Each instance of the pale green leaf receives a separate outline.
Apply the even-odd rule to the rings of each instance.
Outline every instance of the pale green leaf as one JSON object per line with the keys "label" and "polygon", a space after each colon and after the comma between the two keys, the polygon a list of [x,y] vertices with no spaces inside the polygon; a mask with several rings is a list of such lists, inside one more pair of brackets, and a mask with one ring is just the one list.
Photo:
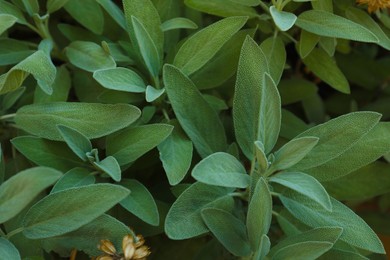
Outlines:
{"label": "pale green leaf", "polygon": [[180,29],[197,29],[198,27],[192,20],[185,18],[181,17],[177,17],[166,21],[163,23],[162,23],[161,27],[164,32],[171,30]]}
{"label": "pale green leaf", "polygon": [[8,2],[10,1],[0,0],[0,14],[6,14],[11,15],[17,18],[17,22],[21,24],[26,24],[28,23],[24,16],[24,15],[20,9],[14,5],[10,3]]}
{"label": "pale green leaf", "polygon": [[258,16],[258,15],[255,9],[249,6],[243,5],[239,3],[231,1],[221,0],[184,0],[185,4],[190,7],[196,10],[206,13],[210,14],[224,17],[235,16],[247,16],[251,18]]}
{"label": "pale green leaf", "polygon": [[25,9],[30,16],[32,16],[39,13],[39,4],[38,0],[22,0],[23,4],[25,8]]}
{"label": "pale green leaf", "polygon": [[286,31],[292,28],[292,27],[295,23],[297,19],[297,17],[295,14],[288,12],[278,10],[275,6],[271,6],[269,10],[274,22],[278,28],[282,31]]}
{"label": "pale green leaf", "polygon": [[8,29],[14,25],[17,20],[17,18],[15,16],[7,14],[0,14],[0,35],[2,34]]}
{"label": "pale green leaf", "polygon": [[333,244],[328,242],[306,241],[307,242],[302,242],[284,247],[274,254],[272,259],[279,260],[291,260],[295,259],[308,260],[316,259],[328,251],[332,248]]}
{"label": "pale green leaf", "polygon": [[1,237],[0,240],[0,248],[1,256],[3,259],[12,260],[20,260],[21,258],[19,253],[17,249],[10,241],[5,238]]}
{"label": "pale green leaf", "polygon": [[268,169],[269,163],[266,155],[264,152],[264,145],[259,141],[255,141],[255,146],[256,152],[255,150],[256,158],[257,162],[258,162],[261,173],[263,173]]}
{"label": "pale green leaf", "polygon": [[97,162],[93,162],[93,165],[111,177],[114,181],[119,182],[121,179],[121,171],[120,166],[116,159],[112,156],[109,156],[104,159],[104,160]]}
{"label": "pale green leaf", "polygon": [[157,89],[149,85],[146,88],[145,94],[145,98],[147,102],[152,102],[156,100],[160,97],[165,93],[165,89],[164,88],[160,89]]}
{"label": "pale green leaf", "polygon": [[253,258],[253,260],[264,260],[266,259],[266,255],[268,254],[270,250],[271,244],[269,237],[265,234],[264,234],[261,239],[261,241],[259,246],[255,252]]}
{"label": "pale green leaf", "polygon": [[100,84],[104,87],[108,89],[129,92],[136,93],[140,93],[145,92],[146,85],[141,77],[135,72],[127,68],[118,67],[116,68],[106,69],[102,70],[98,70],[93,73],[93,78]]}

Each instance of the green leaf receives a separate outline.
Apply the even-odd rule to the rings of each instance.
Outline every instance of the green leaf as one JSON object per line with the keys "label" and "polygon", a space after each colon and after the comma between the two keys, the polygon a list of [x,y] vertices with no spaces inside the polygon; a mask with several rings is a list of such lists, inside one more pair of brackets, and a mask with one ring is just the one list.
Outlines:
{"label": "green leaf", "polygon": [[153,197],[148,190],[143,184],[136,180],[124,179],[120,184],[128,189],[132,192],[127,197],[120,202],[120,205],[130,212],[132,213],[145,222],[151,225],[155,226],[159,226],[159,214],[156,203]]}
{"label": "green leaf", "polygon": [[319,140],[319,137],[315,137],[305,136],[307,137],[296,138],[292,139],[277,151],[274,153],[275,157],[275,160],[271,166],[274,171],[283,170],[287,169],[293,166],[300,161],[315,147]]}
{"label": "green leaf", "polygon": [[78,157],[84,161],[88,160],[86,153],[91,151],[92,149],[92,145],[88,138],[84,136],[84,135],[73,128],[62,125],[57,125],[57,127],[62,137],[68,146]]}
{"label": "green leaf", "polygon": [[77,67],[87,71],[92,72],[103,69],[108,69],[115,68],[116,64],[114,60],[102,47],[95,43],[86,41],[74,41],[65,49],[65,53],[69,60],[71,64]]}
{"label": "green leaf", "polygon": [[256,6],[260,4],[261,0],[229,0],[229,1],[241,4],[241,5],[250,6]]}
{"label": "green leaf", "polygon": [[180,70],[173,66],[169,65],[165,65],[163,75],[165,88],[176,116],[185,132],[189,136],[198,152],[203,158],[215,152],[221,151],[225,151],[227,146],[225,131],[221,121],[216,113],[203,97],[191,80],[183,74]]}
{"label": "green leaf", "polygon": [[278,10],[275,6],[271,6],[269,9],[271,16],[277,27],[282,31],[286,31],[293,27],[297,19],[297,17],[295,14],[288,12]]}
{"label": "green leaf", "polygon": [[91,176],[91,171],[84,168],[80,168],[78,167],[70,170],[63,175],[57,182],[52,189],[50,193],[52,193],[64,190],[71,188],[89,185],[95,183],[95,178],[92,174]]}
{"label": "green leaf", "polygon": [[173,18],[162,23],[161,27],[162,31],[166,32],[166,31],[178,29],[196,29],[199,27],[191,20],[186,18],[180,17],[175,17],[177,18]]}
{"label": "green leaf", "polygon": [[304,79],[298,78],[293,78],[287,79],[283,79],[280,83],[278,87],[281,97],[282,105],[287,105],[301,101],[307,99],[311,97],[317,93],[317,85],[312,82]]}
{"label": "green leaf", "polygon": [[242,48],[238,69],[233,104],[233,115],[235,132],[238,143],[243,151],[247,158],[252,159],[255,151],[253,143],[258,140],[263,143],[265,153],[269,153],[276,142],[279,133],[281,121],[281,111],[280,98],[275,84],[268,74],[268,67],[266,58],[263,52],[251,38],[247,37]]}
{"label": "green leaf", "polygon": [[25,92],[26,91],[26,87],[21,87],[17,89],[4,95],[2,100],[2,104],[0,105],[0,109],[4,111],[8,110],[8,109],[12,108],[15,104],[22,96]]}
{"label": "green leaf", "polygon": [[332,207],[332,211],[330,212],[325,209],[317,203],[308,198],[295,193],[293,197],[289,198],[282,196],[279,197],[284,205],[292,215],[307,225],[311,227],[338,226],[343,228],[343,232],[340,237],[341,240],[353,246],[372,252],[383,254],[385,253],[383,246],[380,240],[371,228],[357,215],[353,211],[343,204],[332,198],[331,197]]}
{"label": "green leaf", "polygon": [[257,12],[254,8],[241,4],[241,0],[239,3],[223,0],[185,0],[184,3],[188,6],[196,10],[210,14],[224,17],[235,16],[247,16],[251,18],[258,16]]}
{"label": "green leaf", "polygon": [[113,1],[109,0],[96,0],[101,6],[117,23],[122,29],[126,30],[126,22],[125,17],[123,12]]}
{"label": "green leaf", "polygon": [[250,246],[248,240],[246,232],[246,227],[244,223],[228,212],[220,209],[214,208],[206,208],[201,211],[202,218],[207,226],[213,234],[224,246],[231,253],[236,256],[248,256],[251,252]]}
{"label": "green leaf", "polygon": [[27,12],[30,16],[32,16],[39,13],[39,5],[38,0],[22,0],[24,6]]}
{"label": "green leaf", "polygon": [[328,251],[332,248],[333,244],[328,242],[306,241],[307,242],[302,242],[284,247],[274,254],[273,259],[277,260],[294,259],[298,259],[307,260],[316,259]]}
{"label": "green leaf", "polygon": [[71,77],[69,72],[66,68],[64,64],[63,66],[59,67],[57,67],[57,71],[55,79],[52,85],[53,93],[52,92],[50,96],[46,93],[40,88],[35,88],[34,97],[34,103],[45,103],[61,101],[67,101],[69,92],[71,87]]}
{"label": "green leaf", "polygon": [[200,182],[211,185],[226,187],[243,188],[247,188],[250,184],[250,177],[241,163],[233,156],[227,153],[222,152],[218,152],[208,156],[198,163],[193,169],[191,174],[193,178]]}
{"label": "green leaf", "polygon": [[53,92],[51,86],[55,79],[56,73],[56,69],[51,60],[43,51],[40,50],[35,52],[10,69],[8,72],[0,76],[0,94],[2,94],[19,88],[30,73],[37,81],[39,86],[45,93],[50,94]]}
{"label": "green leaf", "polygon": [[269,73],[274,81],[276,86],[278,85],[282,76],[286,62],[286,52],[284,44],[282,40],[278,37],[270,37],[261,43],[260,47],[266,57],[269,68]]}
{"label": "green leaf", "polygon": [[258,180],[249,203],[246,223],[249,240],[253,251],[256,251],[261,242],[262,236],[265,234],[267,234],[270,227],[272,216],[272,199],[270,191],[266,182],[263,178],[261,178]]}
{"label": "green leaf", "polygon": [[304,12],[298,16],[298,18],[295,24],[299,27],[307,31],[318,35],[352,40],[356,41],[377,43],[378,39],[371,31],[360,25],[352,21],[340,16],[331,13],[326,11],[318,10],[310,10]]}
{"label": "green leaf", "polygon": [[157,89],[149,85],[146,87],[145,98],[147,102],[152,102],[156,100],[160,97],[165,93],[165,89]]}
{"label": "green leaf", "polygon": [[8,38],[0,38],[0,66],[15,64],[25,59],[29,56],[33,54],[35,51],[30,49],[30,47],[25,42],[12,39]]}
{"label": "green leaf", "polygon": [[171,133],[173,128],[171,125],[163,124],[151,124],[147,125],[139,126],[128,128],[116,134],[111,135],[107,138],[106,145],[106,151],[107,155],[112,155],[118,161],[119,165],[124,165],[135,161],[144,154],[152,149],[162,142]]}
{"label": "green leaf", "polygon": [[109,156],[104,159],[104,160],[97,162],[93,162],[94,167],[95,166],[102,171],[110,176],[114,181],[119,182],[121,179],[121,171],[120,166],[116,159],[112,156]]}
{"label": "green leaf", "polygon": [[135,72],[127,68],[118,67],[116,68],[106,69],[102,70],[98,70],[93,73],[93,78],[98,82],[105,88],[115,90],[128,92],[135,93],[140,93],[145,92],[146,85],[141,77]]}
{"label": "green leaf", "polygon": [[62,8],[69,0],[47,0],[46,5],[46,9],[49,14],[50,14]]}
{"label": "green leaf", "polygon": [[102,34],[104,27],[104,15],[101,9],[99,4],[94,0],[83,0],[82,2],[78,0],[68,0],[64,7],[67,12],[78,22],[89,30],[96,34]]}
{"label": "green leaf", "polygon": [[255,253],[254,252],[253,260],[264,260],[267,254],[269,253],[271,244],[270,240],[268,236],[264,234],[261,239],[261,241],[259,246]]}
{"label": "green leaf", "polygon": [[266,155],[264,152],[264,146],[260,141],[256,141],[254,142],[256,151],[255,152],[257,162],[259,165],[260,172],[263,173],[268,169],[269,163]]}
{"label": "green leaf", "polygon": [[84,135],[89,139],[92,139],[104,136],[119,130],[133,123],[140,115],[140,110],[132,105],[124,104],[109,104],[89,103],[55,102],[57,103],[34,104],[24,106],[17,111],[15,118],[15,122],[19,127],[28,132],[47,139],[56,140],[64,140],[55,126],[60,125],[71,127]]}
{"label": "green leaf", "polygon": [[41,192],[56,182],[62,175],[62,173],[51,168],[43,167],[35,167],[20,172],[7,180],[0,186],[0,223],[3,223],[17,215],[21,211]]}
{"label": "green leaf", "polygon": [[303,60],[304,63],[308,68],[311,71],[315,74],[325,82],[335,89],[343,93],[350,94],[350,87],[348,82],[344,75],[338,67],[334,59],[327,54],[323,49],[319,48],[314,48]]}
{"label": "green leaf", "polygon": [[168,237],[172,239],[185,239],[200,235],[208,232],[208,228],[204,223],[201,216],[201,209],[212,207],[218,202],[231,203],[233,200],[228,194],[232,192],[233,188],[228,188],[211,186],[201,183],[194,183],[181,194],[171,207],[166,217],[165,224],[165,231]]}
{"label": "green leaf", "polygon": [[332,212],[332,206],[329,195],[323,186],[314,178],[304,173],[296,172],[284,172],[272,176],[269,180],[270,182],[277,183],[281,185],[297,192],[316,202],[320,205],[325,209]]}
{"label": "green leaf", "polygon": [[51,167],[64,172],[69,170],[75,167],[80,167],[85,166],[75,154],[70,150],[66,144],[58,142],[51,141],[36,137],[32,136],[21,136],[15,138],[11,140],[12,145],[28,159],[38,165],[43,166]]}
{"label": "green leaf", "polygon": [[2,258],[9,260],[20,260],[21,258],[19,253],[16,247],[9,241],[5,238],[1,237],[0,240],[0,251],[2,254]]}
{"label": "green leaf", "polygon": [[6,14],[11,15],[17,18],[17,22],[24,25],[28,24],[28,23],[23,14],[21,10],[14,5],[4,0],[0,0],[0,14]]}
{"label": "green leaf", "polygon": [[175,57],[173,64],[185,74],[190,75],[205,65],[222,47],[233,35],[243,27],[247,20],[247,17],[230,17],[217,22],[199,31],[189,38],[181,47]]}
{"label": "green leaf", "polygon": [[356,252],[347,251],[334,249],[331,249],[319,258],[317,259],[324,260],[328,259],[341,260],[345,259],[354,260],[368,260],[370,259]]}
{"label": "green leaf", "polygon": [[172,133],[161,143],[157,147],[159,151],[160,159],[162,163],[168,179],[170,185],[176,185],[182,181],[186,175],[191,165],[193,150],[193,146],[191,141],[186,135],[179,124],[176,120],[170,122],[174,127]]}
{"label": "green leaf", "polygon": [[0,184],[2,184],[4,180],[5,170],[5,164],[3,152],[2,147],[0,142]]}
{"label": "green leaf", "polygon": [[0,14],[0,34],[2,34],[8,29],[14,25],[17,20],[17,18],[15,16],[7,14]]}
{"label": "green leaf", "polygon": [[92,221],[126,197],[131,192],[127,189],[117,185],[107,184],[91,184],[93,185],[84,186],[65,190],[50,194],[30,208],[24,218],[23,225],[23,234],[30,239],[36,239],[56,236],[73,231]]}
{"label": "green leaf", "polygon": [[306,156],[292,168],[302,170],[308,169],[322,165],[341,155],[358,142],[358,140],[368,133],[379,122],[381,115],[374,112],[353,112],[333,119],[325,123],[311,128],[296,137],[303,137],[307,136],[320,138],[317,144],[307,156]]}
{"label": "green leaf", "polygon": [[59,236],[48,238],[42,240],[42,246],[47,252],[54,251],[57,253],[69,255],[74,248],[75,249],[82,251],[91,256],[97,256],[103,254],[96,245],[100,244],[101,240],[109,238],[116,248],[121,248],[123,236],[133,233],[126,225],[107,214],[102,215],[76,230]]}
{"label": "green leaf", "polygon": [[299,46],[299,53],[302,59],[306,58],[311,52],[315,47],[319,41],[321,37],[316,34],[308,32],[304,30],[301,30],[300,39],[298,46]]}

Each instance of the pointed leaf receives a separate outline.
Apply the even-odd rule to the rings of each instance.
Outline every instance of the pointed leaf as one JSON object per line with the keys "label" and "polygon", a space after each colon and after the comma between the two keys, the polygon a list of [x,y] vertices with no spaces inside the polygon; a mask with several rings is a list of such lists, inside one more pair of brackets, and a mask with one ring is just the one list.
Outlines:
{"label": "pointed leaf", "polygon": [[295,14],[288,12],[283,11],[279,11],[275,6],[271,6],[269,10],[274,22],[275,22],[276,26],[282,31],[286,31],[290,29],[294,25],[296,20],[297,20],[297,16]]}
{"label": "pointed leaf", "polygon": [[81,159],[84,161],[88,160],[86,153],[91,151],[92,149],[92,145],[88,138],[84,136],[84,135],[73,128],[62,125],[57,125],[57,127],[62,137],[67,144],[70,149]]}
{"label": "pointed leaf", "polygon": [[98,70],[93,73],[93,78],[100,84],[105,88],[115,90],[128,92],[135,93],[140,93],[145,92],[146,85],[141,77],[135,72],[127,68],[118,67],[116,68],[106,69],[102,70]]}
{"label": "pointed leaf", "polygon": [[[306,241],[307,242],[302,242],[284,247],[275,253],[272,259],[278,260],[291,259],[298,259],[307,260],[316,259],[328,251],[333,247],[333,244],[328,242]],[[306,250],[301,250],[304,248]]]}
{"label": "pointed leaf", "polygon": [[2,34],[8,29],[14,25],[17,20],[17,18],[15,16],[7,14],[0,14],[0,34]]}
{"label": "pointed leaf", "polygon": [[117,161],[113,156],[109,156],[104,159],[104,160],[97,162],[92,163],[96,166],[96,167],[104,172],[110,176],[114,181],[119,182],[121,179],[121,171],[120,166]]}
{"label": "pointed leaf", "polygon": [[253,260],[264,260],[266,256],[269,252],[270,251],[271,243],[269,237],[265,234],[264,234],[261,239],[260,245],[256,251],[253,257]]}
{"label": "pointed leaf", "polygon": [[157,89],[149,85],[146,88],[145,98],[147,102],[152,102],[159,98],[159,97],[165,93],[165,89]]}
{"label": "pointed leaf", "polygon": [[47,0],[46,5],[46,9],[49,14],[54,12],[62,8],[69,0]]}
{"label": "pointed leaf", "polygon": [[219,16],[223,17],[236,16],[247,16],[251,18],[258,16],[256,10],[250,6],[242,5],[240,0],[240,3],[237,3],[238,0],[235,2],[231,1],[221,0],[184,0],[185,4],[193,9],[210,14]]}
{"label": "pointed leaf", "polygon": [[68,0],[64,7],[67,12],[78,22],[89,30],[96,34],[101,34],[104,29],[104,15],[101,9],[99,4],[94,0],[85,0],[81,1],[77,0]]}
{"label": "pointed leaf", "polygon": [[126,22],[125,17],[123,12],[113,1],[109,0],[96,0],[101,6],[117,23],[122,29],[126,30]]}
{"label": "pointed leaf", "polygon": [[161,27],[164,32],[171,30],[180,29],[197,29],[198,27],[192,20],[185,18],[181,17],[177,17],[166,21],[163,23],[162,23]]}
{"label": "pointed leaf", "polygon": [[270,37],[261,43],[260,47],[266,57],[269,68],[269,73],[274,81],[276,85],[278,85],[282,76],[286,62],[286,52],[284,44],[280,37]]}
{"label": "pointed leaf", "polygon": [[299,53],[302,59],[306,58],[315,47],[319,41],[321,37],[316,34],[308,32],[304,30],[301,30],[299,45]]}
{"label": "pointed leaf", "polygon": [[77,167],[70,170],[63,175],[57,182],[52,189],[50,193],[52,193],[64,190],[71,188],[89,185],[95,183],[95,178],[92,174],[91,176],[91,171],[84,168]]}

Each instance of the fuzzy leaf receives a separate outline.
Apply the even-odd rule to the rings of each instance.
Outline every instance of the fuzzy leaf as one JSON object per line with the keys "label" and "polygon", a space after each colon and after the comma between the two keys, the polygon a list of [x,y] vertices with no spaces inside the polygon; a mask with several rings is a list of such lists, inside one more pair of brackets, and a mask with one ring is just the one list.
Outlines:
{"label": "fuzzy leaf", "polygon": [[91,151],[92,149],[92,145],[88,138],[86,137],[81,133],[74,129],[73,128],[62,125],[57,125],[57,127],[62,137],[65,141],[68,146],[78,157],[84,161],[87,161],[88,157],[87,159],[86,153]]}
{"label": "fuzzy leaf", "polygon": [[17,249],[10,241],[5,238],[1,237],[0,240],[0,252],[2,253],[2,257],[3,259],[12,260],[20,260],[21,258],[19,253]]}
{"label": "fuzzy leaf", "polygon": [[114,181],[119,182],[121,179],[121,171],[120,166],[116,159],[112,156],[109,156],[104,159],[104,160],[97,162],[93,162],[94,165],[99,169],[111,177]]}
{"label": "fuzzy leaf", "polygon": [[85,0],[81,1],[77,0],[68,0],[64,7],[67,12],[77,21],[89,30],[96,34],[101,34],[104,29],[104,15],[101,9],[99,4],[94,0]]}
{"label": "fuzzy leaf", "polygon": [[140,93],[145,92],[146,85],[141,77],[135,72],[127,68],[118,67],[116,68],[100,70],[94,71],[93,78],[97,81],[104,87],[108,89],[136,93]]}
{"label": "fuzzy leaf", "polygon": [[56,183],[52,189],[51,192],[52,193],[64,190],[75,187],[85,186],[87,185],[94,184],[95,182],[95,178],[92,174],[91,176],[91,171],[84,168],[77,167],[70,170],[63,175]]}

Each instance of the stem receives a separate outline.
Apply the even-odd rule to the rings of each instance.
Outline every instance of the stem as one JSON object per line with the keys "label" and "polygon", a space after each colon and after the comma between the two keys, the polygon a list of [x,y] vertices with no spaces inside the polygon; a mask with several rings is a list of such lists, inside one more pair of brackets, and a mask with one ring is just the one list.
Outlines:
{"label": "stem", "polygon": [[164,107],[162,110],[162,112],[166,120],[170,121],[170,118],[168,113]]}
{"label": "stem", "polygon": [[9,239],[13,236],[23,231],[24,229],[25,228],[22,227],[18,228],[10,232],[6,235],[6,238]]}
{"label": "stem", "polygon": [[246,201],[248,201],[248,198],[246,193],[238,192],[235,192],[228,194],[233,197],[236,197],[242,199]]}
{"label": "stem", "polygon": [[279,197],[280,195],[280,194],[272,191],[270,192],[272,196]]}
{"label": "stem", "polygon": [[2,237],[6,237],[6,235],[2,229],[0,227],[0,236]]}
{"label": "stem", "polygon": [[272,215],[277,216],[275,217],[279,216],[279,213],[275,212],[277,211],[272,211]]}
{"label": "stem", "polygon": [[1,116],[0,115],[0,120],[4,120],[15,117],[16,115],[16,113],[12,113],[14,114],[9,114]]}
{"label": "stem", "polygon": [[153,83],[156,88],[156,89],[160,89],[161,85],[160,87],[160,81],[158,76],[156,77],[153,76],[152,79]]}

